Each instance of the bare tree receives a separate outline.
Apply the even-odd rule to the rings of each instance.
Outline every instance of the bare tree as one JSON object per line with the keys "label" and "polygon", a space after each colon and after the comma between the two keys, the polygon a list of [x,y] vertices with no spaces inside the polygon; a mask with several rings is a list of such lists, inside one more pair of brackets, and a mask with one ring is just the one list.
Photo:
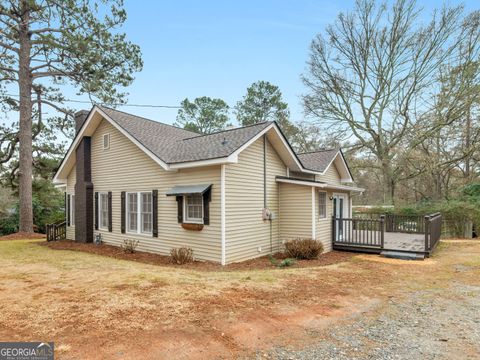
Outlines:
{"label": "bare tree", "polygon": [[[307,114],[328,131],[356,141],[364,149],[374,155],[377,161],[376,166],[382,173],[384,202],[389,203],[394,201],[395,187],[401,175],[402,152],[398,149],[403,146],[406,135],[414,129],[419,117],[430,109],[432,93],[438,79],[439,72],[443,65],[451,61],[466,29],[462,25],[463,7],[446,8],[435,11],[429,23],[424,26],[418,25],[420,11],[413,0],[398,0],[391,6],[371,0],[357,0],[354,12],[339,15],[333,25],[327,27],[325,35],[319,34],[312,42],[308,73],[302,77],[309,92],[302,98]],[[422,128],[422,138],[428,137],[431,129]]]}

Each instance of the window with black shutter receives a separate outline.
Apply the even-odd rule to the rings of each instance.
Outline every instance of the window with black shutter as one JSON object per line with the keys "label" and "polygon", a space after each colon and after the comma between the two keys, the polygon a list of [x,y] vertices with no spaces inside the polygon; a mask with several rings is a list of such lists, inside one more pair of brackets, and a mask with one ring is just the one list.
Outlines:
{"label": "window with black shutter", "polygon": [[67,204],[66,208],[67,212],[67,226],[70,226],[71,224],[71,196],[69,193],[67,196]]}
{"label": "window with black shutter", "polygon": [[95,216],[94,220],[94,224],[95,230],[98,230],[99,228],[99,199],[98,192],[95,192],[94,199],[95,212],[94,216]]}
{"label": "window with black shutter", "polygon": [[108,192],[108,231],[111,232],[112,232],[113,228],[112,221],[112,192]]}
{"label": "window with black shutter", "polygon": [[153,219],[152,222],[152,236],[154,237],[158,237],[158,190],[153,190],[152,193],[152,199],[153,203],[152,214]]}
{"label": "window with black shutter", "polygon": [[126,215],[125,216],[126,204],[126,193],[127,192],[123,191],[121,193],[121,233],[125,233]]}

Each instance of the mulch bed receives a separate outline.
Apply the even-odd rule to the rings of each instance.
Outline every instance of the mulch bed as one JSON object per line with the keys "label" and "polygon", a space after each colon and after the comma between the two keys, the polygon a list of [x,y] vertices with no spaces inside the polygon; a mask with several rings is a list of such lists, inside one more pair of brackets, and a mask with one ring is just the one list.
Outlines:
{"label": "mulch bed", "polygon": [[[100,245],[80,243],[70,240],[61,240],[50,242],[40,242],[37,244],[56,250],[65,250],[80,251],[119,259],[135,261],[148,264],[174,267],[204,271],[219,271],[217,270],[227,271],[273,269],[276,267],[272,264],[267,256],[223,266],[217,263],[205,261],[197,261],[182,265],[172,263],[169,256],[137,251],[132,254],[126,253],[119,247],[104,244]],[[298,268],[324,266],[342,262],[349,260],[355,254],[344,252],[333,251],[322,255],[318,259],[312,260],[299,260],[288,268]],[[277,254],[273,256],[277,259],[282,259],[285,257],[281,254]]]}
{"label": "mulch bed", "polygon": [[3,240],[22,240],[41,239],[46,238],[45,234],[36,233],[22,232],[16,232],[18,233],[14,233],[0,237],[0,241]]}

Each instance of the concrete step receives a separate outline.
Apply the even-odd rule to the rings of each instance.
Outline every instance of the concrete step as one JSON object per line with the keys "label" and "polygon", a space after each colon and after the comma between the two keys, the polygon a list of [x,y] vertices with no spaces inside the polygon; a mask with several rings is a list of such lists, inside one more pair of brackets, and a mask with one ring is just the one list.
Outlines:
{"label": "concrete step", "polygon": [[397,251],[385,250],[379,254],[383,257],[399,259],[408,260],[424,260],[425,257],[424,254],[416,253],[410,253]]}

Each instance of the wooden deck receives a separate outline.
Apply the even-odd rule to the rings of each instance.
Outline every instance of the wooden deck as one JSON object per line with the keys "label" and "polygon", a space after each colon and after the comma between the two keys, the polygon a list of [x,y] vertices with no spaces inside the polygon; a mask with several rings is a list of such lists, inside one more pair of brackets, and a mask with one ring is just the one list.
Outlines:
{"label": "wooden deck", "polygon": [[391,232],[386,232],[384,242],[384,250],[402,251],[419,252],[425,252],[425,235],[423,234]]}
{"label": "wooden deck", "polygon": [[364,230],[353,230],[342,239],[333,242],[335,247],[342,246],[356,246],[360,248],[377,248],[379,253],[384,250],[418,252],[425,252],[425,234],[392,232],[384,232],[384,239],[383,250],[382,247],[380,241],[372,241],[369,239],[381,239],[381,232],[370,230],[369,233],[368,240],[360,242],[358,239],[363,239]]}
{"label": "wooden deck", "polygon": [[[424,224],[415,219],[409,219],[404,216],[400,217],[401,221],[395,222],[386,222],[384,215],[378,219],[344,218],[340,219],[332,218],[332,244],[334,249],[339,250],[362,252],[377,253],[394,257],[398,256],[404,258],[421,258],[428,257],[434,249],[440,239],[441,229],[441,216],[439,213],[424,217]],[[407,257],[408,253],[412,257]]]}

